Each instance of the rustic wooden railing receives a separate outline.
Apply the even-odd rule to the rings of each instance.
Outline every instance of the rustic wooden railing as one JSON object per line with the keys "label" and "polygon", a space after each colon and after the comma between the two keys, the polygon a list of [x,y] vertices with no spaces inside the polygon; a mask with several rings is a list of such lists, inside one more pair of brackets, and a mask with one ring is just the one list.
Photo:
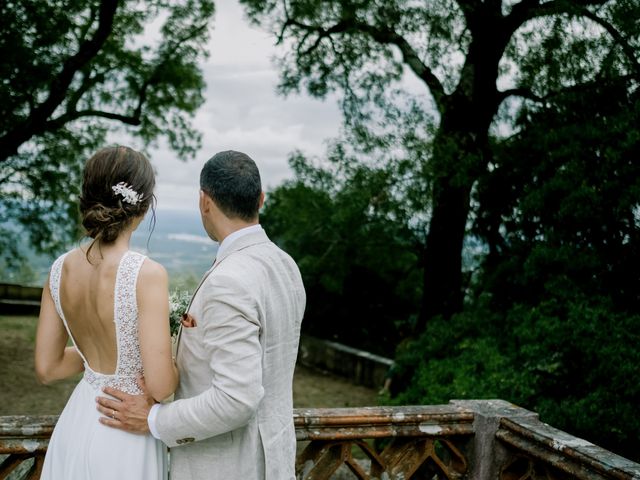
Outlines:
{"label": "rustic wooden railing", "polygon": [[[339,409],[296,409],[294,415],[299,451],[296,464],[297,478],[307,480],[340,479],[354,478],[359,479],[537,480],[591,479],[640,480],[640,465],[540,422],[536,414],[500,400],[451,401],[448,405],[424,406],[347,408]],[[14,417],[0,417],[0,455],[6,456],[0,465],[0,479],[38,479],[49,439],[57,416]]]}

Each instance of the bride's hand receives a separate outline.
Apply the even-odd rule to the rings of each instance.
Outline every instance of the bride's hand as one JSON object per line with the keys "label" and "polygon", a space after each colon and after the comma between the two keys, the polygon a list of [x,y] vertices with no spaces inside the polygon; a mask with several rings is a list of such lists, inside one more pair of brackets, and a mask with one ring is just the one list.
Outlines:
{"label": "bride's hand", "polygon": [[138,383],[143,393],[139,395],[130,395],[119,390],[108,387],[103,388],[104,393],[112,396],[116,400],[103,397],[96,397],[97,408],[105,417],[100,417],[100,422],[104,425],[134,433],[143,434],[149,433],[149,428],[147,419],[150,409],[156,402],[148,392],[143,378],[139,376]]}

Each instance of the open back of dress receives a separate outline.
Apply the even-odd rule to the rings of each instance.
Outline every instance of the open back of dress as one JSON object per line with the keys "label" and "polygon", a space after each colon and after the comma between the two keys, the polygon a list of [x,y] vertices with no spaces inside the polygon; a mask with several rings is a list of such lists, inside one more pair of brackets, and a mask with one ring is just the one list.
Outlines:
{"label": "open back of dress", "polygon": [[100,414],[96,407],[96,397],[104,394],[101,389],[107,385],[134,395],[141,393],[136,377],[143,373],[138,337],[138,313],[136,295],[137,277],[145,257],[137,253],[127,252],[120,261],[116,275],[113,320],[115,325],[117,358],[114,374],[106,374],[93,371],[76,343],[65,317],[60,300],[60,283],[65,255],[57,259],[52,266],[50,277],[50,288],[57,312],[84,361],[85,367],[84,376],[76,387],[59,418],[51,438],[43,466],[41,480],[81,479],[102,480],[165,480],[168,475],[166,447],[150,435],[139,435],[108,427],[99,422]]}
{"label": "open back of dress", "polygon": [[50,288],[57,312],[62,320],[69,335],[81,356],[85,366],[85,379],[97,388],[108,386],[133,394],[142,393],[137,384],[137,377],[143,373],[138,336],[138,314],[136,294],[137,277],[145,257],[138,253],[129,251],[125,253],[120,262],[117,270],[114,293],[114,319],[116,335],[117,361],[114,374],[106,374],[97,372],[92,369],[77,343],[65,317],[60,300],[60,286],[63,265],[66,254],[58,258],[52,266],[50,278]]}

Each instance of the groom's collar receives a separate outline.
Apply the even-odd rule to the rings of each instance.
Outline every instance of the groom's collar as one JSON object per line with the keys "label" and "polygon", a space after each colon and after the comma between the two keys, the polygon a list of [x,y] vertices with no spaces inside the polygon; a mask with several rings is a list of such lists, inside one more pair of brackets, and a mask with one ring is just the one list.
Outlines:
{"label": "groom's collar", "polygon": [[[256,243],[256,240],[261,241],[268,240],[261,225],[256,224],[238,230],[228,235],[219,245],[216,255],[216,264],[223,258],[227,256],[229,252],[236,250],[245,246],[246,240],[251,240],[250,243]],[[254,235],[256,234],[262,234],[260,235]]]}

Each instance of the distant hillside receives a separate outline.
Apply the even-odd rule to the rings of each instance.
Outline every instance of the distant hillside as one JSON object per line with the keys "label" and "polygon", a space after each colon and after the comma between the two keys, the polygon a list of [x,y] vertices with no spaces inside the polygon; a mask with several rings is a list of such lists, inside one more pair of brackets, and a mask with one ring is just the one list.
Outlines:
{"label": "distant hillside", "polygon": [[[173,287],[191,288],[209,267],[215,257],[217,249],[217,244],[208,238],[202,226],[199,212],[194,209],[193,211],[179,210],[164,210],[156,212],[156,224],[150,236],[150,213],[132,237],[132,249],[140,252],[163,264],[169,273],[171,281]],[[24,268],[26,273],[22,278],[0,278],[0,282],[18,283],[25,283],[24,277],[30,278],[26,283],[41,286],[44,282],[55,256],[38,255],[27,253],[31,263]],[[72,244],[68,248],[73,248],[78,244]]]}
{"label": "distant hillside", "polygon": [[184,278],[193,277],[197,280],[209,268],[215,257],[217,249],[217,244],[207,237],[201,222],[200,213],[196,210],[192,211],[180,210],[166,210],[156,212],[156,225],[149,238],[149,216],[134,233],[132,240],[133,249],[142,252],[165,266],[172,278]]}

